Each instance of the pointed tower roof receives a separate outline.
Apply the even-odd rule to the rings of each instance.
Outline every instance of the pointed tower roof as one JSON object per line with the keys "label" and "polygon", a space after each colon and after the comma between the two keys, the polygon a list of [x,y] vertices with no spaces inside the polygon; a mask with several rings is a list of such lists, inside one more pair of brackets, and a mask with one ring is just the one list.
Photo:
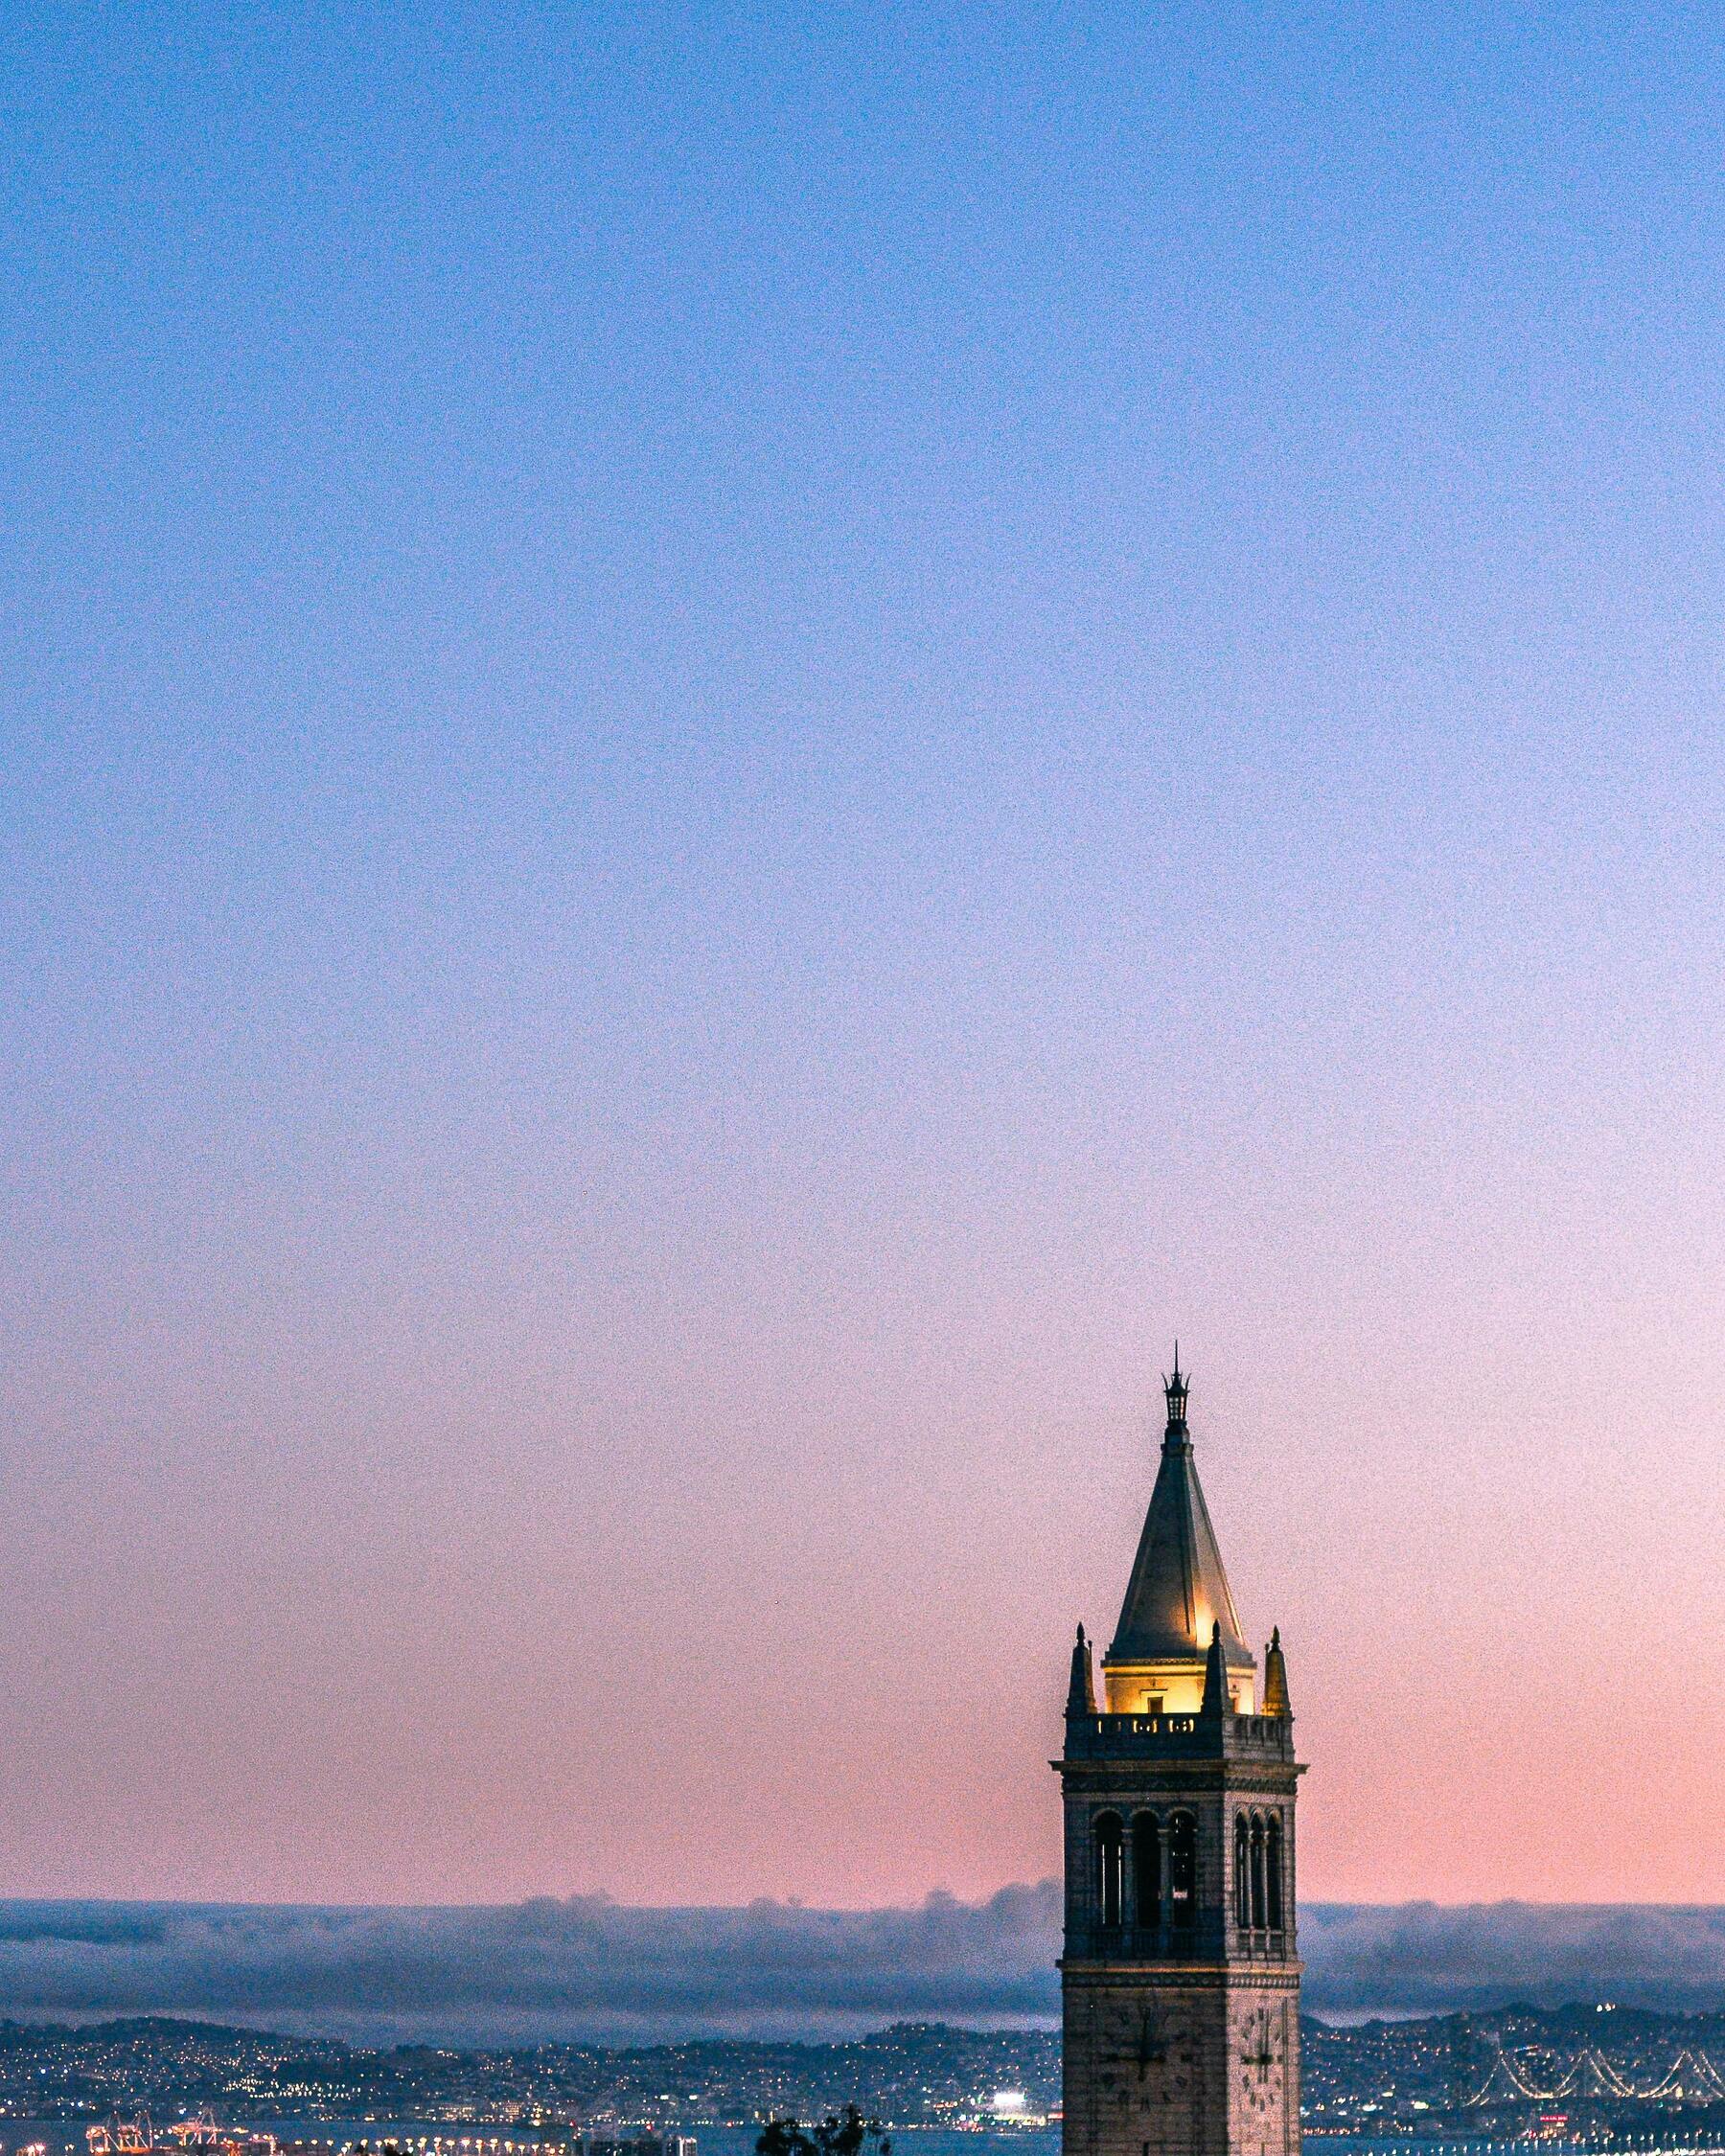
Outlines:
{"label": "pointed tower roof", "polygon": [[1180,1370],[1177,1345],[1174,1371],[1163,1380],[1168,1415],[1161,1460],[1118,1625],[1105,1660],[1110,1664],[1205,1660],[1212,1625],[1219,1625],[1223,1654],[1230,1668],[1254,1668],[1255,1661],[1245,1642],[1196,1471],[1186,1418],[1188,1380]]}

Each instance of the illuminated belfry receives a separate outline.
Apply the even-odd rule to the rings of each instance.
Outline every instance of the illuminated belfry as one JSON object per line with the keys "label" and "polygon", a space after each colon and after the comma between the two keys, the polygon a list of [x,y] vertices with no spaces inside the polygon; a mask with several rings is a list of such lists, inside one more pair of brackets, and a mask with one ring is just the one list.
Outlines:
{"label": "illuminated belfry", "polygon": [[1299,1985],[1295,1915],[1295,1803],[1299,1774],[1279,1634],[1266,1650],[1261,1693],[1256,1661],[1246,1645],[1195,1469],[1177,1349],[1160,1463],[1118,1625],[1102,1662],[1104,1697],[1098,1711],[1090,1648],[1081,1625],[1072,1656],[1061,1773],[1065,1809],[1064,2156],[1289,2156],[1300,2147]]}

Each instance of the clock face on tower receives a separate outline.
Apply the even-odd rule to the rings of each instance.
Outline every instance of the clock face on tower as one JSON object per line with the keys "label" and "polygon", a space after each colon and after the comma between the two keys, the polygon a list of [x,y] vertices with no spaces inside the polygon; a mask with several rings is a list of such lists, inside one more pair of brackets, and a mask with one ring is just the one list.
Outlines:
{"label": "clock face on tower", "polygon": [[1128,2109],[1187,2104],[1195,2078],[1196,2059],[1193,2031],[1183,2014],[1169,2014],[1160,2001],[1142,1999],[1121,2002],[1107,2013],[1099,2030],[1098,2080],[1113,2101]]}
{"label": "clock face on tower", "polygon": [[1162,2018],[1155,2004],[1145,2002],[1134,2007],[1126,2007],[1115,2016],[1112,2031],[1115,2058],[1125,2079],[1134,2079],[1141,2083],[1153,2068],[1161,2063],[1165,2054],[1162,2032]]}
{"label": "clock face on tower", "polygon": [[1285,2037],[1281,2014],[1269,2007],[1247,2008],[1237,2025],[1239,2071],[1243,2097],[1249,2109],[1265,2113],[1280,2101],[1285,2065]]}

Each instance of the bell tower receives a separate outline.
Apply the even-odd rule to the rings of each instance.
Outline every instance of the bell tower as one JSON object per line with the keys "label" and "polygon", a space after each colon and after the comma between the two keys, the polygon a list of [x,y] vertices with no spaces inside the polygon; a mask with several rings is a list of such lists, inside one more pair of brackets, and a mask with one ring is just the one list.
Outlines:
{"label": "bell tower", "polygon": [[1300,2144],[1295,1853],[1296,1762],[1286,1672],[1278,1634],[1273,1634],[1261,1672],[1245,1642],[1196,1471],[1186,1414],[1189,1387],[1176,1352],[1159,1467],[1117,1628],[1102,1662],[1104,1698],[1098,1710],[1090,1644],[1080,1625],[1072,1657],[1060,1773],[1065,1811],[1064,2156],[1298,2156]]}

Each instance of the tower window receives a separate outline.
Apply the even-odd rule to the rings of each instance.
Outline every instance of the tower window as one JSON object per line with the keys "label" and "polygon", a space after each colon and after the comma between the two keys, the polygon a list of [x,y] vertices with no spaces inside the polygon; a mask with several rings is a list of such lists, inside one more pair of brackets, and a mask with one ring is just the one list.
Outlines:
{"label": "tower window", "polygon": [[1176,1931],[1190,1932],[1195,1921],[1197,1855],[1195,1821],[1190,1813],[1182,1811],[1172,1815],[1169,1823],[1167,1887],[1170,1927]]}
{"label": "tower window", "polygon": [[1251,1914],[1253,1928],[1265,1928],[1265,1843],[1263,1820],[1254,1814],[1251,1825]]}
{"label": "tower window", "polygon": [[1245,1930],[1251,1925],[1251,1901],[1250,1887],[1251,1866],[1249,1819],[1243,1811],[1235,1815],[1234,1843],[1234,1883],[1235,1919],[1239,1928]]}
{"label": "tower window", "polygon": [[1153,1813],[1138,1813],[1133,1820],[1133,1853],[1136,1907],[1135,1921],[1141,1930],[1154,1931],[1160,1926],[1162,1910],[1162,1855],[1158,1821]]}
{"label": "tower window", "polygon": [[1266,1832],[1266,1881],[1268,1923],[1272,1929],[1280,1930],[1284,1927],[1282,1833],[1282,1824],[1279,1816],[1273,1815],[1268,1822]]}
{"label": "tower window", "polygon": [[1099,1920],[1104,1928],[1117,1928],[1122,1921],[1123,1908],[1124,1838],[1121,1820],[1115,1813],[1104,1813],[1097,1818],[1094,1830],[1097,1861]]}

